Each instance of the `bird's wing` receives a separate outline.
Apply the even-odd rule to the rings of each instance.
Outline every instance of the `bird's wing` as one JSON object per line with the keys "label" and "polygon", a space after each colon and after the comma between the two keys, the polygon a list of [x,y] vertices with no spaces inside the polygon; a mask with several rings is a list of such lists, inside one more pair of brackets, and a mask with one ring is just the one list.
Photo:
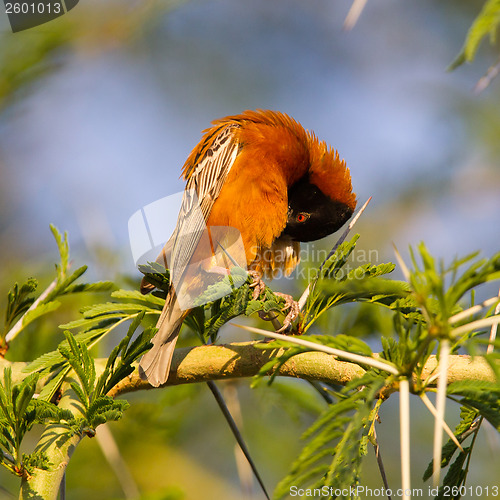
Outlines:
{"label": "bird's wing", "polygon": [[239,150],[239,142],[235,139],[234,130],[240,126],[233,123],[222,128],[217,134],[207,137],[201,149],[200,155],[196,158],[196,162],[187,174],[187,182],[175,230],[172,236],[170,267],[174,283],[180,280],[194,253],[215,201],[216,200],[236,158]]}

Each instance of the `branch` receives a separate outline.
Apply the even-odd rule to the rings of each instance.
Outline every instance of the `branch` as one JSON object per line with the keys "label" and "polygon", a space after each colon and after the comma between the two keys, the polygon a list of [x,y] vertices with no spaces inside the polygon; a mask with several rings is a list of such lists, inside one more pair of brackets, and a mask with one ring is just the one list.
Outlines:
{"label": "branch", "polygon": [[28,313],[37,308],[40,303],[48,297],[51,292],[55,289],[58,283],[57,277],[44,291],[33,303],[10,330],[5,337],[5,342],[7,345],[22,331],[23,327],[23,323],[25,318]]}
{"label": "branch", "polygon": [[[248,342],[219,345],[214,345],[176,349],[173,357],[170,374],[165,386],[220,380],[253,377],[272,358],[284,352],[284,348],[273,350],[259,348],[263,342]],[[366,371],[357,364],[338,360],[334,356],[319,352],[305,352],[292,357],[278,369],[278,375],[283,376],[343,385],[362,376]],[[492,381],[496,380],[494,372],[485,360],[480,357],[472,358],[466,355],[449,356],[448,383],[470,379]],[[136,370],[113,389],[110,395],[114,397],[126,393],[154,388],[146,381],[141,380]],[[422,373],[422,379],[425,379],[435,371],[438,364],[435,356],[431,356]]]}
{"label": "branch", "polygon": [[[284,352],[286,348],[262,349],[264,342],[248,342],[220,345],[210,345],[175,349],[170,374],[165,386],[230,379],[253,377],[272,358]],[[81,435],[69,433],[67,427],[57,424],[53,424],[46,427],[37,447],[36,451],[44,451],[52,465],[49,470],[37,470],[29,477],[23,478],[20,498],[39,498],[56,499],[57,491],[72,453],[81,439]],[[338,360],[335,356],[316,351],[297,354],[284,363],[277,371],[280,376],[290,377],[343,385],[362,376],[366,371],[357,364]],[[483,358],[463,355],[455,355],[449,357],[448,383],[469,379],[492,381],[496,380],[493,370]],[[122,394],[140,390],[154,389],[148,382],[141,380],[137,368],[132,374],[121,382],[111,391],[110,396],[116,397]],[[27,364],[23,362],[11,362],[0,358],[0,370],[7,366],[11,367],[14,381],[20,381],[26,375],[21,371]],[[425,379],[435,372],[438,364],[435,356],[430,356],[421,376]],[[64,395],[59,404],[77,414],[78,408],[70,397]],[[98,372],[102,371],[106,360],[96,359],[96,367]]]}
{"label": "branch", "polygon": [[[166,386],[221,380],[253,377],[272,358],[284,352],[284,348],[274,350],[258,348],[266,342],[245,342],[217,345],[209,345],[194,347],[177,348],[174,353],[169,377]],[[278,375],[283,376],[343,385],[363,375],[366,371],[357,364],[338,360],[334,356],[320,352],[305,352],[292,357],[278,369]],[[448,383],[466,380],[488,381],[496,382],[495,374],[486,361],[477,355],[474,359],[467,355],[453,355],[449,357]],[[117,385],[109,394],[114,397],[133,391],[154,389],[148,382],[141,380],[137,368],[133,373]],[[14,381],[19,381],[26,375],[21,372],[26,362],[11,362],[0,358],[0,370],[7,366],[12,366]],[[438,364],[436,356],[430,356],[422,373],[423,380],[436,372]],[[106,360],[96,359],[96,368],[99,374]]]}
{"label": "branch", "polygon": [[[83,435],[69,432],[68,427],[61,424],[49,424],[45,429],[36,447],[35,452],[43,452],[49,460],[50,465],[48,470],[37,469],[30,475],[22,479],[19,499],[56,499],[58,494],[60,485],[72,454],[76,447],[82,439]],[[64,395],[59,403],[60,407],[69,409],[75,413],[80,413],[74,401],[70,396]]]}

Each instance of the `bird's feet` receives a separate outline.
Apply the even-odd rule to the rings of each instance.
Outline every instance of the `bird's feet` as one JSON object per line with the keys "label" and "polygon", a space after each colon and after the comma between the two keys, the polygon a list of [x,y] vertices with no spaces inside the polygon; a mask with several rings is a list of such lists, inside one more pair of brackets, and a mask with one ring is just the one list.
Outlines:
{"label": "bird's feet", "polygon": [[283,322],[283,326],[279,329],[275,331],[278,333],[286,331],[295,319],[299,316],[300,310],[299,303],[293,299],[294,298],[290,295],[279,292],[274,292],[275,295],[280,297],[285,300],[285,305],[282,310],[283,311],[289,310]]}
{"label": "bird's feet", "polygon": [[250,287],[254,289],[253,291],[252,298],[253,300],[257,300],[258,298],[265,289],[266,286],[264,282],[262,281],[261,276],[257,271],[248,271],[249,276],[251,276],[253,280],[253,281],[250,285]]}
{"label": "bird's feet", "polygon": [[[290,295],[279,292],[274,292],[275,295],[284,299],[286,305],[282,308],[282,312],[289,310],[283,322],[283,325],[275,331],[279,333],[286,331],[299,315],[300,309],[298,302],[294,300],[292,296]],[[260,274],[255,271],[249,271],[248,274],[254,279],[250,287],[254,288],[252,296],[253,301],[258,299],[258,298],[265,289],[266,285],[262,280]],[[266,321],[278,320],[276,314],[272,312],[268,313],[259,310],[259,317]]]}

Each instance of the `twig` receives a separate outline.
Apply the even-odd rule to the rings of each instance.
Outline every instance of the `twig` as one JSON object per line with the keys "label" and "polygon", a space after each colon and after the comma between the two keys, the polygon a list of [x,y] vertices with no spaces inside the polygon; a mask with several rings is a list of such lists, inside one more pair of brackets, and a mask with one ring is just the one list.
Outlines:
{"label": "twig", "polygon": [[471,322],[456,328],[451,331],[450,334],[453,337],[457,337],[464,333],[481,328],[494,325],[500,323],[500,315],[496,315],[486,318],[485,318]]}
{"label": "twig", "polygon": [[408,281],[410,280],[410,273],[409,269],[406,265],[399,251],[393,242],[393,247],[395,254],[397,260],[403,274],[404,278]]}
{"label": "twig", "polygon": [[[491,328],[490,333],[489,342],[486,353],[489,354],[493,352],[494,348],[494,342],[495,342],[498,325],[498,323],[494,323]],[[481,415],[477,422],[477,426],[474,430],[474,442],[480,429],[480,428],[485,418]],[[494,311],[494,315],[498,315],[500,312],[500,301],[496,307]],[[491,428],[486,426],[486,431],[491,433]],[[500,299],[500,288],[498,295],[496,299]],[[493,442],[492,440],[488,440],[489,444]],[[470,461],[470,454],[469,457]]]}
{"label": "twig", "polygon": [[58,283],[58,279],[56,278],[33,303],[29,308],[16,323],[10,330],[5,337],[6,344],[8,344],[22,331],[23,325],[23,321],[27,314],[38,306],[41,301],[45,300],[46,297],[54,290]]}
{"label": "twig", "polygon": [[476,95],[482,92],[490,85],[494,78],[496,78],[500,72],[500,58],[496,64],[489,68],[484,76],[480,78],[474,88],[474,92]]}
{"label": "twig", "polygon": [[354,0],[352,5],[345,19],[343,26],[344,30],[350,30],[354,27],[358,20],[366,5],[367,0]]}
{"label": "twig", "polygon": [[323,385],[318,381],[312,380],[308,380],[309,384],[315,389],[327,404],[329,405],[334,403],[334,399],[329,393],[327,387]]}
{"label": "twig", "polygon": [[498,303],[494,313],[497,314],[500,312],[500,290],[499,292],[499,296],[488,299],[481,303],[471,307],[452,316],[448,320],[450,324],[452,324],[463,320],[481,311],[483,308],[492,306],[493,304]]}
{"label": "twig", "polygon": [[[442,420],[441,424],[443,428],[450,438],[460,450],[461,452],[465,452],[464,451],[461,445],[456,437],[453,432],[447,424],[446,421]],[[427,408],[436,420],[438,418],[438,414],[436,409],[425,393],[423,393],[419,396]]]}
{"label": "twig", "polygon": [[397,368],[387,362],[378,360],[373,358],[352,353],[295,337],[280,334],[244,325],[232,323],[235,326],[246,330],[255,333],[278,340],[282,340],[291,343],[303,346],[313,350],[323,352],[361,364],[368,365],[373,367],[395,375],[399,375]]}
{"label": "twig", "polygon": [[[353,218],[350,222],[348,226],[338,240],[327,256],[324,260],[319,268],[317,276],[312,283],[313,288],[325,264],[331,256],[335,253],[339,246],[343,243],[350,231],[356,223],[359,218],[362,214],[373,197],[369,197],[368,199]],[[302,310],[310,294],[311,284],[309,284],[304,291],[298,302],[300,310]]]}
{"label": "twig", "polygon": [[127,499],[134,499],[140,497],[140,492],[125,462],[122,457],[116,442],[107,424],[103,424],[96,428],[96,435],[97,441],[104,455],[114,472]]}
{"label": "twig", "polygon": [[[390,492],[391,490],[388,483],[386,474],[380,450],[380,446],[378,440],[375,428],[373,425],[373,437],[375,441],[372,445],[373,445],[377,462],[381,476],[384,486],[386,492]],[[391,494],[387,493],[388,500],[392,500]]]}
{"label": "twig", "polygon": [[[223,380],[253,377],[259,373],[264,365],[270,361],[271,354],[266,343],[253,341],[218,345],[177,348],[173,358],[169,378],[164,387],[185,384],[201,383],[210,380]],[[312,350],[298,354],[277,368],[276,372],[278,376],[317,380],[327,384],[344,385],[353,380],[359,379],[367,370],[358,364],[340,360],[329,354]],[[450,383],[473,379],[484,381],[496,382],[495,371],[482,356],[452,355],[448,377]],[[154,390],[153,386],[140,378],[137,368],[133,373],[113,388],[107,395],[113,397],[141,390]],[[435,356],[431,355],[427,361],[419,378],[425,381],[429,374],[434,372],[438,364]],[[5,366],[24,367],[24,363],[11,363],[0,358],[0,374]],[[106,364],[106,359],[100,358],[95,362]],[[285,343],[290,344],[290,337],[285,337]],[[378,357],[375,352],[373,358]]]}
{"label": "twig", "polygon": [[[234,450],[234,455],[238,474],[242,491],[248,500],[252,495],[253,491],[253,471],[238,443],[235,443]],[[235,423],[239,429],[243,430],[243,419],[241,411],[241,406],[239,401],[237,388],[235,383],[228,381],[228,383],[224,384],[223,394],[228,410],[233,417]]]}
{"label": "twig", "polygon": [[400,439],[401,461],[402,487],[402,498],[411,498],[410,481],[410,414],[409,407],[410,403],[409,398],[409,380],[405,378],[400,381]]}
{"label": "twig", "polygon": [[218,404],[240,448],[250,465],[255,476],[267,499],[270,500],[270,499],[263,482],[251,457],[243,438],[231,414],[228,409],[223,397],[214,381],[208,381],[207,384]]}
{"label": "twig", "polygon": [[[494,344],[496,337],[498,325],[498,323],[494,323],[496,324],[493,324],[490,332],[489,343],[486,353],[489,354],[493,352],[494,348]],[[496,307],[494,313],[494,315],[499,315],[500,313],[500,302],[499,302]],[[500,288],[499,290],[497,300],[500,300]]]}
{"label": "twig", "polygon": [[436,410],[437,414],[435,418],[433,453],[433,486],[436,487],[440,484],[440,479],[442,448],[443,426],[442,424],[445,420],[446,399],[447,387],[447,374],[450,350],[450,343],[449,339],[443,339],[440,346],[439,365],[439,375],[437,383]]}

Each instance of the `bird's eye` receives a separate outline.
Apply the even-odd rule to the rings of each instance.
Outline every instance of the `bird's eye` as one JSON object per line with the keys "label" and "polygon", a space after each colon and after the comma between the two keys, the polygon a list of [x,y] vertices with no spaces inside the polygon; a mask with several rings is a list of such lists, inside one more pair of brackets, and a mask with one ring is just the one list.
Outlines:
{"label": "bird's eye", "polygon": [[305,213],[299,213],[296,218],[296,221],[300,223],[304,222],[309,218],[309,214]]}

